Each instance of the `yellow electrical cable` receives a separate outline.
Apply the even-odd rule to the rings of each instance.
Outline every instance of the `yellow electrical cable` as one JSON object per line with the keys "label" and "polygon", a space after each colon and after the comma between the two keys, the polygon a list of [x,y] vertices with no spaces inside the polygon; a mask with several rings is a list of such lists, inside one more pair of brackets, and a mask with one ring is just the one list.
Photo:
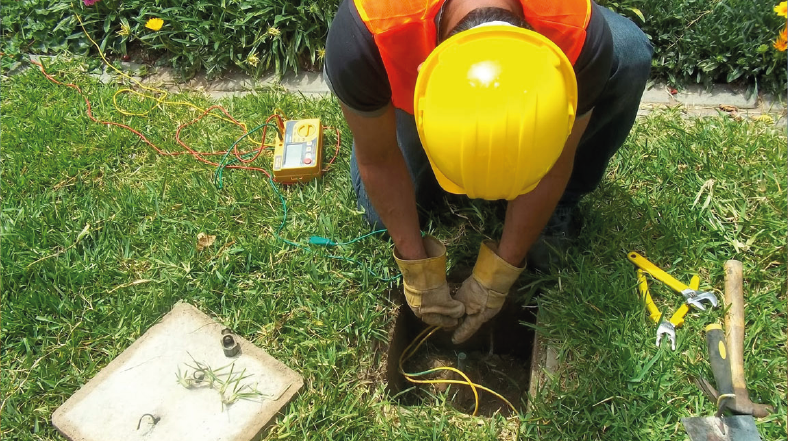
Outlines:
{"label": "yellow electrical cable", "polygon": [[[401,355],[399,361],[399,371],[407,380],[413,383],[428,384],[457,384],[468,385],[472,389],[475,399],[475,406],[473,416],[477,415],[479,405],[478,388],[492,394],[506,403],[511,408],[515,415],[518,413],[516,409],[505,397],[494,391],[481,385],[472,382],[467,375],[455,368],[446,366],[434,368],[417,374],[408,373],[404,371],[404,362],[412,356],[426,340],[437,331],[441,327],[433,326],[425,329],[408,345]],[[463,377],[466,381],[454,380],[418,380],[412,377],[436,372],[442,370],[447,370],[458,374]]]}
{"label": "yellow electrical cable", "polygon": [[[424,341],[437,331],[439,327],[436,326],[431,328],[425,328],[417,337],[403,352],[399,361],[399,369],[401,374],[409,381],[413,383],[430,384],[466,384],[470,386],[474,394],[475,400],[475,406],[473,416],[477,415],[479,402],[478,392],[475,384],[471,381],[467,375],[457,369],[449,367],[442,367],[431,369],[419,374],[414,374],[406,373],[403,367],[404,361],[411,357],[418,349]],[[412,377],[419,375],[424,375],[441,370],[448,370],[457,373],[467,381],[451,380],[417,380]],[[411,351],[411,348],[416,342],[418,343]]]}
{"label": "yellow electrical cable", "polygon": [[[117,111],[122,114],[128,116],[146,116],[156,108],[164,104],[168,105],[189,107],[202,113],[206,113],[207,109],[198,106],[192,103],[183,101],[167,101],[166,98],[169,93],[165,90],[146,86],[134,78],[117,68],[108,61],[105,56],[99,45],[94,41],[85,28],[80,16],[76,13],[75,15],[85,35],[92,44],[97,48],[99,55],[106,65],[108,66],[121,76],[131,81],[143,90],[147,90],[159,95],[159,97],[142,93],[129,88],[118,89],[113,96],[113,103]],[[138,96],[144,99],[153,99],[157,103],[145,111],[140,113],[127,111],[122,108],[117,101],[117,97],[123,93],[130,93]],[[211,113],[207,113],[207,115],[236,125],[236,122],[217,114]],[[260,145],[262,141],[253,140],[250,136],[246,138],[255,145]],[[248,129],[246,124],[242,122],[237,122],[246,133]]]}

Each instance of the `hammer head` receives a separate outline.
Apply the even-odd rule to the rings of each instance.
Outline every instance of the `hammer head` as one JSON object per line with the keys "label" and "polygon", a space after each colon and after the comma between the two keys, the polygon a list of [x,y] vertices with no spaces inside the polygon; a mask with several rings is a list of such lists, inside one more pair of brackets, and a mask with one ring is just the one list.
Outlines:
{"label": "hammer head", "polygon": [[[734,414],[743,415],[751,415],[756,418],[762,418],[767,416],[774,411],[774,406],[755,403],[750,400],[746,390],[742,393],[740,390],[740,395],[726,403],[726,408]],[[717,402],[719,393],[713,385],[705,378],[695,379],[695,384],[702,390],[709,400]]]}

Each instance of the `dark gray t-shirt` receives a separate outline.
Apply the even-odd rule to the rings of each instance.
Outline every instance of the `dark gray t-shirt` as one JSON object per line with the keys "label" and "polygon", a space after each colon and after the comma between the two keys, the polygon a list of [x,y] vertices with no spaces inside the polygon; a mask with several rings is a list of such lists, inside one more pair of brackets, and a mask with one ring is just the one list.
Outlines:
{"label": "dark gray t-shirt", "polygon": [[[353,0],[344,0],[340,5],[330,28],[326,45],[326,55],[324,67],[325,77],[334,93],[343,104],[362,114],[376,115],[384,110],[391,100],[391,89],[386,70],[372,35],[360,17]],[[592,1],[592,10],[583,48],[574,66],[578,87],[578,105],[577,114],[581,115],[591,110],[604,88],[610,75],[613,58],[613,44],[611,32],[603,16],[599,11],[601,7]]]}

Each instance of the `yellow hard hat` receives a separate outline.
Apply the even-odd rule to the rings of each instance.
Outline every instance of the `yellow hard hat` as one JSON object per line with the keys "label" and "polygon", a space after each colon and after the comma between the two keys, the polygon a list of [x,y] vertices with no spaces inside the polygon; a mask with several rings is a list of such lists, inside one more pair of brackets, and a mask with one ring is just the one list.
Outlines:
{"label": "yellow hard hat", "polygon": [[440,44],[428,57],[420,68],[415,91],[414,114],[419,135],[438,182],[448,192],[467,195],[472,198],[511,200],[534,189],[557,160],[573,126],[577,104],[577,85],[572,65],[560,49],[545,37],[535,32],[514,26],[492,25],[479,27],[458,33]]}

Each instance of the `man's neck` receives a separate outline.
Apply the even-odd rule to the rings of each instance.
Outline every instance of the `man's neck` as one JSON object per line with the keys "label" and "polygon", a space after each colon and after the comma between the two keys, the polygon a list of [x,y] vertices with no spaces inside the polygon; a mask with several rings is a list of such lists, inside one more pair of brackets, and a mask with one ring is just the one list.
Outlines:
{"label": "man's neck", "polygon": [[505,9],[510,11],[523,18],[523,13],[522,6],[519,0],[446,0],[442,9],[438,31],[439,40],[442,41],[451,29],[453,29],[468,13],[477,8],[490,7],[495,7]]}

